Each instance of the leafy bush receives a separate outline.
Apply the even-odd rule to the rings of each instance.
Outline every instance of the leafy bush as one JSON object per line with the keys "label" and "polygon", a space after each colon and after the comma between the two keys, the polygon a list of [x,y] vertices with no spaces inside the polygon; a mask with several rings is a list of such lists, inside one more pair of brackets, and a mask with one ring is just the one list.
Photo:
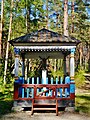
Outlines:
{"label": "leafy bush", "polygon": [[0,99],[5,99],[12,98],[13,94],[13,87],[14,89],[13,81],[15,80],[11,79],[10,80],[9,78],[10,82],[4,85],[3,83],[3,79],[4,78],[0,77]]}
{"label": "leafy bush", "polygon": [[84,75],[85,71],[84,70],[79,68],[75,75],[75,81],[76,87],[80,88],[82,86],[85,84],[85,79]]}

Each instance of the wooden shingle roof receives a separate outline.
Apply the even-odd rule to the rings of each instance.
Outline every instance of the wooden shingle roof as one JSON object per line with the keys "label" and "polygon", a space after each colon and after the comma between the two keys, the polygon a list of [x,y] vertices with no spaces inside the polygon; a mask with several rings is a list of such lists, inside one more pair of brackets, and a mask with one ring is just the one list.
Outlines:
{"label": "wooden shingle roof", "polygon": [[75,43],[77,45],[79,42],[80,44],[80,41],[76,39],[75,38],[70,36],[68,37],[57,33],[44,28],[43,29],[30,33],[23,36],[21,36],[12,40],[9,41],[11,45],[12,43],[13,47],[15,42],[15,44],[22,43]]}

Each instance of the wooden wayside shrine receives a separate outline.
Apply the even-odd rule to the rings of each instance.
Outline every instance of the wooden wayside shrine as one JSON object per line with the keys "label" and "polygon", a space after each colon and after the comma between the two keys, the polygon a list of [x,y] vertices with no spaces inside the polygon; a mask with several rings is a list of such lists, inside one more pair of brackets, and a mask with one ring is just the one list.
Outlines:
{"label": "wooden wayside shrine", "polygon": [[[11,45],[15,46],[14,47],[15,57],[15,70],[14,68],[15,73],[14,92],[14,107],[20,106],[23,107],[31,107],[32,114],[37,110],[52,110],[56,111],[56,115],[58,115],[58,108],[61,107],[74,107],[75,105],[75,91],[74,72],[75,67],[74,62],[74,55],[76,47],[79,43],[80,41],[72,37],[67,37],[63,35],[61,35],[55,32],[48,30],[44,28],[38,31],[16,38],[13,40],[9,41]],[[52,77],[48,77],[47,73],[46,62],[47,58],[52,59],[63,59],[64,64],[63,67],[64,76],[66,76],[64,79],[64,81],[62,77],[58,78],[59,77],[54,78]],[[37,78],[33,76],[33,77],[28,76],[29,63],[25,65],[25,61],[29,62],[29,59],[33,59],[39,59],[41,58],[43,62],[43,67],[41,75],[43,77],[37,76]],[[70,75],[66,75],[67,73],[67,62],[66,58],[69,54],[70,55],[69,68]],[[20,59],[22,62],[21,61],[22,70],[22,76],[19,76],[19,63]],[[25,73],[25,69],[27,68],[27,73]]]}

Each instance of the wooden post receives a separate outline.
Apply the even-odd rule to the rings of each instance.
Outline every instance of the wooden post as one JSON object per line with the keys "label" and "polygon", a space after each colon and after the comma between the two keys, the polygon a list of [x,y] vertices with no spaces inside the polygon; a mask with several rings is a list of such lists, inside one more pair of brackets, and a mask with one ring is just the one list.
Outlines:
{"label": "wooden post", "polygon": [[[51,84],[53,84],[53,77],[51,77]],[[51,96],[53,96],[53,89],[51,92]]]}
{"label": "wooden post", "polygon": [[[60,98],[62,98],[62,88],[60,88]],[[61,76],[60,80],[60,84],[62,84],[62,80],[63,81]]]}
{"label": "wooden post", "polygon": [[14,47],[15,57],[15,72],[14,70],[15,74],[14,72],[15,76],[15,79],[18,79],[19,65],[19,49],[15,48]]}
{"label": "wooden post", "polygon": [[[37,84],[39,84],[39,77],[37,77]],[[37,94],[39,94],[39,88],[37,88]]]}
{"label": "wooden post", "polygon": [[75,49],[71,49],[70,62],[70,80],[71,78],[70,85],[70,96],[73,100],[73,103],[71,103],[71,106],[74,107],[75,99],[75,87],[74,76],[75,72],[74,74],[75,70],[73,69],[75,69],[74,62],[74,55]]}
{"label": "wooden post", "polygon": [[64,60],[63,58],[64,66],[64,77],[66,74],[66,55],[64,55]]}
{"label": "wooden post", "polygon": [[19,49],[14,48],[15,58],[15,63],[14,72],[15,76],[14,89],[14,101],[16,98],[17,100],[19,95],[18,82],[18,78],[19,64]]}
{"label": "wooden post", "polygon": [[[22,88],[22,98],[24,98],[24,88]],[[23,76],[22,83],[23,85],[24,83],[24,78]]]}
{"label": "wooden post", "polygon": [[75,71],[74,68],[75,70],[74,61],[74,55],[75,49],[71,49],[71,50],[70,63],[70,76],[72,81],[74,78]]}
{"label": "wooden post", "polygon": [[[29,98],[29,88],[27,88],[27,98]],[[28,77],[27,84],[29,84],[29,79]]]}
{"label": "wooden post", "polygon": [[14,83],[14,100],[18,99],[19,91],[18,93],[19,88],[18,90],[18,84]]}
{"label": "wooden post", "polygon": [[[67,75],[65,78],[65,84],[70,84],[70,77]],[[67,95],[70,95],[70,88],[65,88],[65,97],[67,97]]]}
{"label": "wooden post", "polygon": [[22,54],[22,76],[25,77],[25,54]]}
{"label": "wooden post", "polygon": [[[56,97],[58,97],[58,88],[56,88]],[[58,83],[58,78],[56,76],[56,86]]]}
{"label": "wooden post", "polygon": [[[34,88],[31,88],[32,94],[32,98],[34,98]],[[34,77],[32,77],[32,84],[34,84]]]}
{"label": "wooden post", "polygon": [[46,84],[47,82],[46,80],[47,76],[47,70],[42,70],[42,84]]}

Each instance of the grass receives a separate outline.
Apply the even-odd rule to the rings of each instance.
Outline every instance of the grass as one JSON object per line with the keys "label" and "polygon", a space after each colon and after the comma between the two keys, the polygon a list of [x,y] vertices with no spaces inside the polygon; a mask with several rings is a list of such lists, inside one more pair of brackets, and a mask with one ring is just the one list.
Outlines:
{"label": "grass", "polygon": [[79,112],[85,113],[89,115],[90,115],[90,94],[87,94],[83,93],[81,94],[77,94],[76,97],[76,111]]}
{"label": "grass", "polygon": [[[90,115],[90,94],[86,94],[82,93],[83,94],[77,94],[76,97],[76,101],[75,99],[76,103],[75,104],[76,108],[76,112],[82,112],[86,114]],[[7,98],[3,99],[5,98],[2,99],[0,96],[1,100],[0,98],[0,116],[4,115],[5,114],[13,112],[11,110],[11,109],[13,105],[13,101],[12,98]]]}
{"label": "grass", "polygon": [[80,69],[75,73],[75,84],[77,88],[81,88],[83,84],[84,86],[85,83],[85,76],[84,75],[85,71]]}
{"label": "grass", "polygon": [[13,83],[12,82],[9,84],[4,85],[2,81],[4,79],[0,78],[0,117],[2,117],[2,115],[6,114],[11,112],[11,109],[13,105]]}
{"label": "grass", "polygon": [[[12,100],[13,92],[13,84],[11,84],[11,83],[6,86],[2,86],[4,85],[0,83],[0,117],[3,115],[11,112],[11,109],[13,105],[13,98]],[[90,115],[90,94],[89,94],[81,93],[83,94],[79,93],[76,95],[75,103],[76,102],[75,104],[76,108],[76,112],[82,112],[86,114]],[[75,77],[76,87],[79,87],[83,85],[85,80],[83,74],[84,73],[81,69],[80,71],[78,71]],[[88,92],[89,93],[90,93],[90,91]]]}
{"label": "grass", "polygon": [[9,99],[10,100],[0,100],[0,117],[3,115],[11,112],[12,104],[13,104],[13,100]]}

